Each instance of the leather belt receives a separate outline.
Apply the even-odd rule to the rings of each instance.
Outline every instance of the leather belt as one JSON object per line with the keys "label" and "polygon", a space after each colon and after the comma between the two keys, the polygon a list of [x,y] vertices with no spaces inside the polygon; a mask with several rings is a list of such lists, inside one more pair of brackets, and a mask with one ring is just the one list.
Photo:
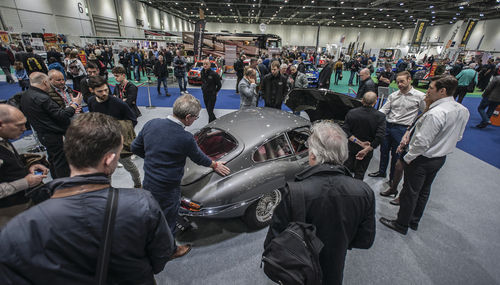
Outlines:
{"label": "leather belt", "polygon": [[96,191],[108,188],[110,187],[110,184],[83,184],[81,185],[75,186],[56,190],[54,194],[53,194],[51,198],[60,198],[72,196],[84,193]]}

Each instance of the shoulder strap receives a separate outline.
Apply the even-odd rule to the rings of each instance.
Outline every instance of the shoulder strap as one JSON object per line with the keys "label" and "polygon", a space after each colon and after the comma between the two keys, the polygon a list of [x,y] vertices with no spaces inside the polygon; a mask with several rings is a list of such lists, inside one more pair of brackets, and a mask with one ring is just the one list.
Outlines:
{"label": "shoulder strap", "polygon": [[304,193],[300,183],[292,182],[288,182],[287,184],[289,189],[289,193],[291,202],[292,221],[303,222],[305,222],[306,215],[305,210],[305,204]]}
{"label": "shoulder strap", "polygon": [[118,199],[119,193],[116,188],[111,187],[108,192],[107,202],[103,226],[102,239],[100,244],[97,265],[96,269],[95,284],[102,285],[106,284],[111,247],[111,243],[113,234],[113,230],[117,209]]}

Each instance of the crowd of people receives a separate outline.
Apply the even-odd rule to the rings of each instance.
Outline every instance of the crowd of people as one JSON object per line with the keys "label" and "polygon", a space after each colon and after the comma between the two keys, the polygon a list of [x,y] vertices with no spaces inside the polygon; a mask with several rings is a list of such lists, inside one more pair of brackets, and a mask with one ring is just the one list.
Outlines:
{"label": "crowd of people", "polygon": [[[68,50],[66,56],[51,54],[48,65],[30,49],[13,55],[24,70],[22,80],[29,81],[16,106],[0,104],[0,202],[5,206],[38,203],[12,219],[0,232],[0,274],[7,284],[27,284],[41,280],[45,283],[91,283],[102,276],[102,262],[109,259],[108,281],[154,284],[153,274],[160,272],[168,261],[186,255],[191,249],[191,244],[177,245],[175,239],[181,183],[187,158],[200,165],[211,168],[220,175],[228,175],[231,171],[223,161],[213,161],[200,150],[192,134],[184,129],[200,118],[201,102],[187,92],[187,61],[181,48],[172,53],[169,48],[148,51],[145,56],[135,48],[121,50],[116,66],[106,46],[89,46],[82,51],[88,55],[83,64],[80,50]],[[389,164],[390,189],[380,192],[381,196],[394,196],[392,203],[400,206],[397,218],[380,218],[382,224],[402,234],[418,229],[435,177],[462,136],[469,117],[469,111],[460,104],[463,87],[477,80],[474,63],[463,69],[432,77],[426,94],[415,89],[406,62],[412,58],[401,60],[393,73],[391,63],[378,76],[377,85],[372,79],[374,59],[365,55],[345,61],[315,54],[311,57],[298,51],[250,59],[247,67],[242,55],[234,65],[237,77],[236,91],[240,94],[240,108],[255,108],[262,97],[266,107],[280,109],[290,89],[308,87],[309,83],[305,73],[304,58],[318,64],[324,61],[318,84],[318,88],[329,88],[333,73],[337,84],[344,68],[351,71],[350,85],[359,77],[358,97],[363,105],[348,112],[342,127],[332,122],[313,123],[308,141],[310,167],[297,174],[295,184],[282,189],[283,201],[276,210],[265,242],[265,247],[284,230],[291,220],[292,204],[290,197],[296,189],[317,189],[303,193],[306,206],[305,221],[315,226],[324,246],[319,258],[325,284],[341,284],[345,257],[349,248],[371,248],[375,237],[375,201],[373,191],[363,180],[375,148],[381,145],[379,169],[371,177],[386,177]],[[141,113],[137,105],[138,88],[130,81],[139,79],[146,60],[155,58],[149,65],[158,79],[158,94],[162,83],[168,97],[166,79],[171,65],[182,95],[175,100],[172,115],[148,121],[136,136],[134,128]],[[212,70],[210,58],[205,58],[201,73],[203,97],[210,121],[217,119],[213,111],[217,94],[222,86],[220,76]],[[18,152],[8,140],[18,138],[26,129],[27,121],[47,151],[48,161],[41,157],[31,160]],[[500,77],[495,69],[484,88],[482,107],[496,108]],[[110,178],[120,162],[132,177],[134,188],[113,189]],[[389,86],[394,79],[398,88],[378,111],[374,107],[377,102],[377,86]],[[136,155],[144,159],[144,177],[143,181],[131,155]],[[117,83],[113,92],[108,83],[108,65]],[[114,235],[110,236],[102,224],[114,220]],[[334,212],[340,214],[326,223],[322,213]],[[111,251],[106,258],[106,242],[113,240]],[[67,77],[73,78],[73,89],[65,84]],[[400,196],[396,198],[403,173],[404,179]],[[41,183],[49,174],[54,180],[46,184]],[[89,112],[82,112],[84,102]]]}

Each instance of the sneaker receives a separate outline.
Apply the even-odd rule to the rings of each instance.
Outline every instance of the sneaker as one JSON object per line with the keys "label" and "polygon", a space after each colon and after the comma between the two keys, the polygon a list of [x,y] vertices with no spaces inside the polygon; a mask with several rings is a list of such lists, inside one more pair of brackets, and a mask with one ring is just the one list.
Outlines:
{"label": "sneaker", "polygon": [[122,165],[119,161],[117,165],[118,168],[123,168],[123,163]]}
{"label": "sneaker", "polygon": [[490,123],[484,122],[479,123],[481,124],[476,125],[476,129],[477,128],[481,129],[487,127],[489,124]]}
{"label": "sneaker", "polygon": [[137,157],[134,153],[131,157],[132,160],[135,160]]}
{"label": "sneaker", "polygon": [[172,95],[168,93],[167,94],[166,92],[166,96],[169,97]]}

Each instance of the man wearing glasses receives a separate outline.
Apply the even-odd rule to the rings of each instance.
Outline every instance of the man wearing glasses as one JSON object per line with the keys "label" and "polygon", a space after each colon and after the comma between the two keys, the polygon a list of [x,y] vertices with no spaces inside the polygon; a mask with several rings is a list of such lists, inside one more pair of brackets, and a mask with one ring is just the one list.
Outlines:
{"label": "man wearing glasses", "polygon": [[[163,211],[173,235],[175,233],[176,223],[180,202],[180,185],[184,172],[184,168],[187,156],[197,164],[213,168],[215,172],[223,176],[229,174],[230,170],[220,161],[213,161],[200,150],[192,134],[183,128],[190,126],[198,119],[201,108],[200,101],[190,94],[181,95],[174,103],[173,115],[169,115],[166,119],[157,118],[146,123],[131,146],[132,152],[144,159],[144,175],[143,188],[150,191],[158,202]],[[178,246],[172,258],[177,258],[185,255],[191,250],[190,244]]]}

